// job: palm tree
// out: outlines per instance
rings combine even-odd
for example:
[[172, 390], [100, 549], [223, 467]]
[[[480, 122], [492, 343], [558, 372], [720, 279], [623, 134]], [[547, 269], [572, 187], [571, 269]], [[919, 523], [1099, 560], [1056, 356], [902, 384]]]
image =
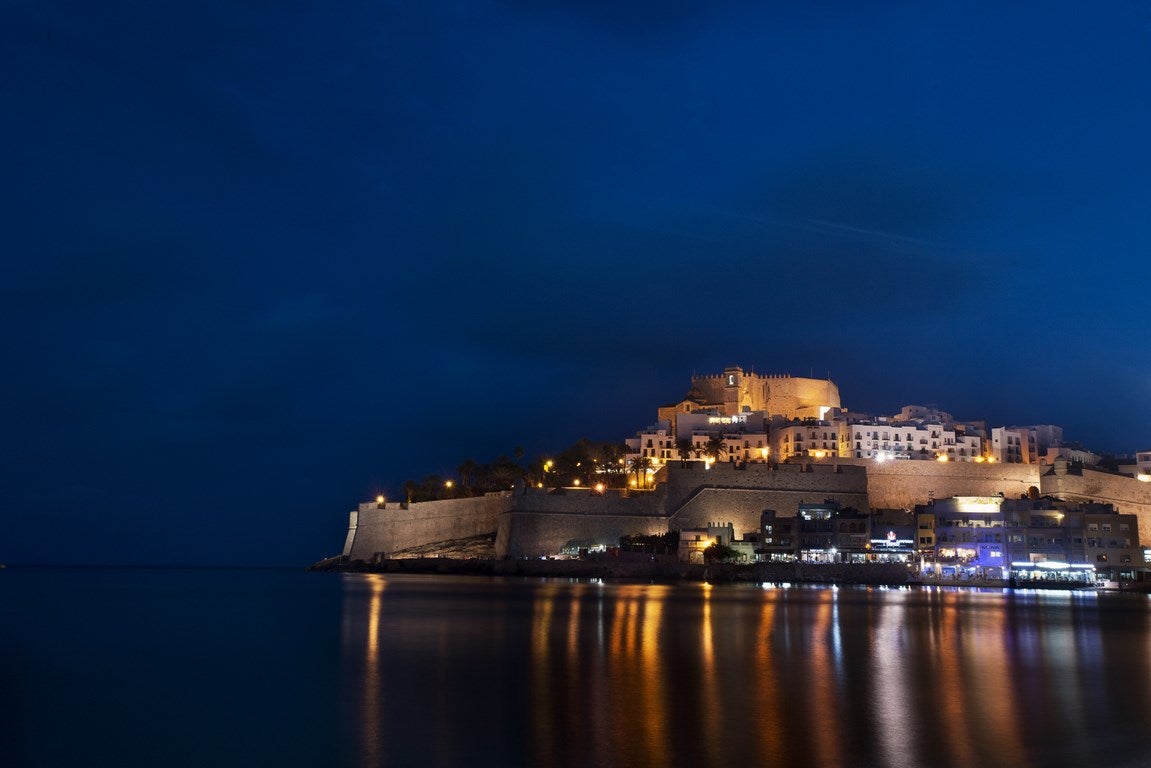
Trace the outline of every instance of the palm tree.
[[722, 435], [717, 435], [710, 438], [707, 442], [705, 448], [705, 453], [715, 461], [718, 461], [721, 454], [727, 453], [727, 447]]
[[690, 438], [682, 438], [676, 441], [676, 447], [681, 463], [681, 467], [686, 467], [689, 459], [695, 450], [692, 442]]
[[647, 471], [652, 467], [652, 459], [646, 456], [642, 456], [632, 461], [632, 471], [635, 472], [637, 485], [647, 486]]
[[604, 443], [600, 448], [599, 454], [600, 464], [609, 486], [613, 477], [619, 474], [620, 470], [620, 459], [627, 448], [614, 443]]
[[470, 490], [474, 482], [476, 474], [479, 469], [479, 465], [473, 460], [469, 458], [463, 461], [457, 468], [457, 472], [460, 477], [461, 487], [461, 491], [466, 491], [470, 496]]

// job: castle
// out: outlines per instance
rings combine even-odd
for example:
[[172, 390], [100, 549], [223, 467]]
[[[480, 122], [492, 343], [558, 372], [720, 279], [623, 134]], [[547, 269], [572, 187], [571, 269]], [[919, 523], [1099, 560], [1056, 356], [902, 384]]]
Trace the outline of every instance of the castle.
[[765, 509], [782, 518], [796, 517], [804, 503], [831, 502], [858, 510], [911, 510], [950, 497], [1016, 498], [1041, 496], [1067, 503], [1084, 502], [1109, 505], [1118, 513], [1134, 515], [1143, 531], [1151, 531], [1151, 453], [1138, 454], [1149, 464], [1129, 467], [1129, 472], [1106, 471], [1093, 465], [1091, 452], [1062, 442], [1062, 431], [1051, 425], [987, 429], [981, 422], [962, 423], [934, 408], [907, 406], [898, 415], [877, 417], [851, 413], [842, 407], [838, 389], [831, 381], [755, 374], [732, 366], [718, 375], [693, 376], [687, 397], [657, 409], [658, 422], [627, 441], [629, 465], [645, 472], [651, 481], [620, 488], [548, 487], [520, 484], [513, 490], [476, 498], [406, 504], [379, 500], [353, 510], [343, 555], [351, 560], [370, 560], [405, 547], [496, 531], [496, 555], [514, 558], [555, 556], [562, 552], [616, 545], [622, 536], [706, 528], [721, 520], [738, 532], [758, 532]]

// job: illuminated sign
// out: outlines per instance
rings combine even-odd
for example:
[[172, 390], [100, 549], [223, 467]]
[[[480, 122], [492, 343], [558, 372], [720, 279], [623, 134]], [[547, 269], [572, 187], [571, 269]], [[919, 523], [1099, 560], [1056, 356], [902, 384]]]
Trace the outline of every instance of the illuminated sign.
[[915, 542], [911, 539], [898, 539], [893, 531], [889, 531], [887, 537], [882, 539], [871, 539], [870, 542], [873, 548], [901, 548], [912, 547]]
[[708, 417], [708, 424], [729, 424], [734, 423], [735, 420], [731, 417]]
[[964, 513], [974, 513], [991, 514], [1000, 512], [1000, 506], [1003, 500], [1002, 497], [956, 497], [956, 506], [958, 511]]

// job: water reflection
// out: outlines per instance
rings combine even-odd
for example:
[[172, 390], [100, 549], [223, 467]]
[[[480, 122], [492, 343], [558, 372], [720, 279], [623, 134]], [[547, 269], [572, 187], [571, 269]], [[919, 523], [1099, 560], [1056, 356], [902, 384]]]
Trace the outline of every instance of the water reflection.
[[989, 592], [619, 584], [412, 577], [347, 577], [344, 598], [345, 714], [355, 757], [361, 765], [618, 765], [641, 766], [752, 764], [800, 766], [1061, 766], [1105, 759], [1112, 765], [1140, 765], [1151, 746], [1142, 724], [1151, 716], [1151, 607], [1147, 600], [1125, 596]]

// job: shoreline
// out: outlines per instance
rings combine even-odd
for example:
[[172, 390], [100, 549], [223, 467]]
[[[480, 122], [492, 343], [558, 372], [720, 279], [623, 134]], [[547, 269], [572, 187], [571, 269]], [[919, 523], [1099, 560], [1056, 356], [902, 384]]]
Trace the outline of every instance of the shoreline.
[[307, 570], [350, 573], [463, 575], [630, 580], [639, 579], [666, 582], [745, 582], [750, 583], [777, 582], [882, 586], [908, 586], [920, 584], [903, 564], [880, 564], [732, 563], [688, 564], [668, 556], [637, 555], [630, 557], [601, 557], [573, 560], [545, 559], [461, 559], [436, 557], [414, 558], [382, 558], [373, 562], [347, 561], [342, 558], [329, 558], [313, 564]]
[[519, 559], [420, 557], [384, 558], [371, 562], [333, 557], [322, 560], [308, 567], [308, 571], [373, 574], [414, 574], [498, 577], [597, 579], [670, 583], [776, 583], [901, 587], [910, 586], [966, 589], [1053, 590], [1107, 593], [1138, 593], [1151, 591], [1141, 585], [1127, 584], [1105, 588], [1095, 584], [1054, 581], [1011, 582], [993, 579], [953, 580], [918, 576], [899, 563], [733, 563], [687, 564], [671, 556], [635, 554], [621, 556], [607, 556], [578, 559]]

